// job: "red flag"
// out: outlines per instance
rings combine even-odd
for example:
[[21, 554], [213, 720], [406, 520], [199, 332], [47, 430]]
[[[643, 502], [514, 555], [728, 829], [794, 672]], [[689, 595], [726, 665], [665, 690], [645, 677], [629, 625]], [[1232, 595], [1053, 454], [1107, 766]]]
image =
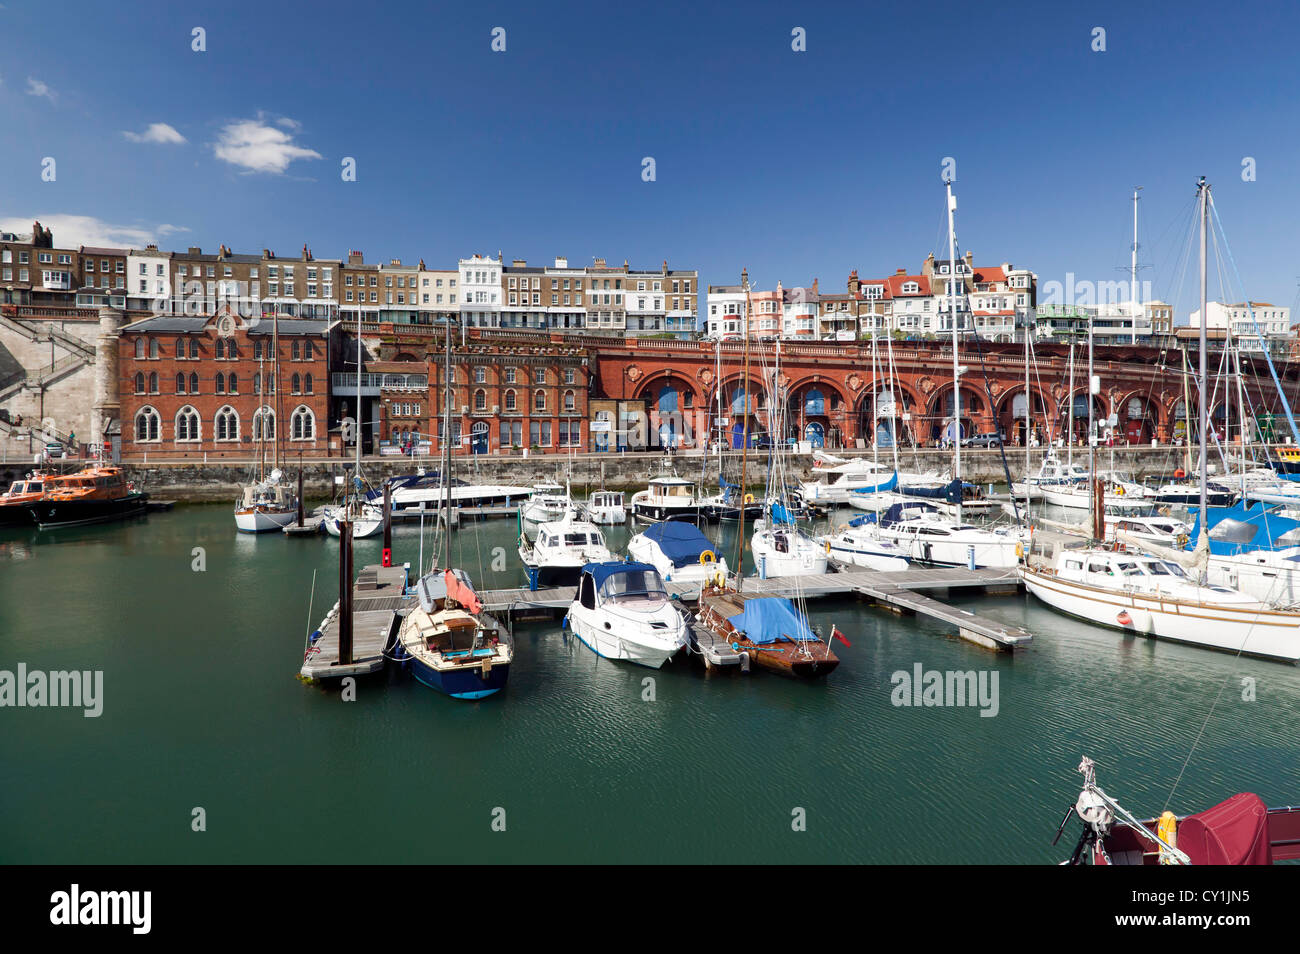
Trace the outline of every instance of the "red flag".
[[851, 643], [838, 628], [834, 623], [833, 623], [831, 637], [833, 639], [837, 639], [843, 643], [847, 647], [851, 647]]

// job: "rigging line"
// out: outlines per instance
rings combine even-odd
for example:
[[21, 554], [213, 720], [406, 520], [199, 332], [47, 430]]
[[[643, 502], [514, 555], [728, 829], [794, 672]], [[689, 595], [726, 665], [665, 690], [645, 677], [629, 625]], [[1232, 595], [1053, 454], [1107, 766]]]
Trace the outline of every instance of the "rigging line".
[[[1006, 454], [1005, 443], [1001, 438], [1001, 429], [994, 406], [992, 393], [979, 335], [977, 333], [972, 336], [975, 340], [977, 353], [981, 366], [985, 389], [985, 398], [989, 403], [989, 407], [993, 418], [995, 431], [999, 436], [998, 447], [1005, 477], [1009, 491], [1013, 482], [1010, 473]], [[1011, 493], [1012, 502], [1015, 509], [1015, 518], [1018, 523], [1022, 522], [1015, 494]], [[964, 490], [960, 485], [957, 489], [959, 497]], [[1027, 406], [1031, 396], [1026, 394]], [[957, 439], [960, 440], [960, 424]]]
[[[1300, 428], [1297, 424], [1290, 402], [1286, 398], [1270, 355], [1263, 334], [1255, 317], [1254, 309], [1248, 297], [1243, 294], [1243, 300], [1260, 345], [1275, 387], [1282, 398], [1283, 406], [1294, 441], [1300, 445]], [[1244, 291], [1245, 286], [1235, 262], [1223, 225], [1215, 204], [1212, 198], [1209, 204], [1214, 223], [1223, 234], [1224, 248], [1239, 286]]]

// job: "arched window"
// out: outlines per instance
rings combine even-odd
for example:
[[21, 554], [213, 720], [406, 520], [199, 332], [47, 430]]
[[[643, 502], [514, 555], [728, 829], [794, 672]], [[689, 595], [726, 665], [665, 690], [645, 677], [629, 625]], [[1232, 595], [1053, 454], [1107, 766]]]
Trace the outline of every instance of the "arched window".
[[189, 357], [192, 359], [199, 359], [199, 349], [197, 340], [192, 338], [189, 342]]
[[149, 342], [150, 359], [158, 359], [160, 356], [160, 347], [158, 339], [150, 339]]
[[175, 393], [180, 394], [185, 394], [186, 379], [184, 374], [178, 372], [176, 376]]
[[239, 441], [239, 417], [232, 407], [226, 405], [217, 412], [214, 422], [214, 429], [215, 439], [219, 441]]
[[804, 400], [804, 414], [811, 416], [823, 415], [826, 413], [825, 398], [821, 390], [814, 388], [806, 392]]
[[534, 410], [539, 411], [546, 411], [546, 396], [544, 391], [539, 390], [535, 392], [534, 401]]
[[299, 373], [293, 373], [291, 380], [291, 393], [296, 394], [301, 393], [301, 379]]
[[301, 405], [294, 410], [291, 420], [291, 440], [314, 440], [314, 416], [309, 407]]
[[135, 393], [138, 394], [144, 393], [145, 387], [145, 378], [143, 372], [137, 372], [134, 379], [134, 385]]
[[214, 393], [219, 394], [225, 394], [225, 377], [223, 373], [218, 372], [215, 377], [215, 382]]
[[155, 394], [159, 393], [159, 380], [157, 372], [151, 372], [149, 376], [149, 393]]
[[509, 412], [515, 412], [517, 409], [517, 398], [515, 390], [507, 390], [505, 393], [505, 410]]
[[310, 395], [314, 393], [313, 387], [314, 385], [312, 374], [308, 373], [304, 375], [303, 389], [303, 393]]
[[199, 377], [196, 371], [195, 373], [191, 373], [189, 380], [189, 387], [190, 393], [199, 394]]
[[563, 408], [565, 412], [573, 412], [576, 408], [576, 402], [575, 393], [571, 390], [569, 390], [564, 393], [563, 400]]
[[215, 359], [224, 359], [225, 344], [222, 339], [218, 338], [215, 345]]
[[238, 381], [236, 372], [231, 372], [228, 377], [227, 384], [229, 394], [238, 394]]
[[474, 394], [474, 411], [485, 411], [487, 407], [487, 396], [485, 390], [481, 389], [477, 389]]
[[200, 440], [200, 419], [196, 410], [191, 405], [186, 405], [177, 413], [175, 424], [175, 441], [180, 442], [196, 442]]
[[138, 359], [143, 359], [146, 354], [146, 339], [138, 337], [135, 340], [135, 357]]
[[140, 409], [135, 416], [135, 442], [157, 442], [160, 438], [160, 419], [156, 410], [149, 405]]
[[275, 439], [275, 421], [274, 414], [271, 408], [264, 406], [255, 413], [253, 420], [253, 441], [270, 440]]
[[229, 340], [226, 345], [227, 358], [233, 360], [239, 357], [237, 346], [235, 340]]
[[185, 340], [182, 338], [177, 338], [175, 342], [175, 356], [179, 359], [185, 359], [186, 355], [186, 349]]

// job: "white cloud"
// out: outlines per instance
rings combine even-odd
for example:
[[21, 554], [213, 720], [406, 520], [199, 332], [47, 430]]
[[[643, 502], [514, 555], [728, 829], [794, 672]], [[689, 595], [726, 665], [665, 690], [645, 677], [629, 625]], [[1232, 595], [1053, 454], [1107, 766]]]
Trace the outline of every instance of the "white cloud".
[[[322, 159], [321, 153], [294, 143], [292, 134], [265, 123], [259, 115], [259, 119], [235, 121], [223, 127], [213, 148], [217, 158], [252, 172], [284, 173], [292, 161], [299, 159]], [[298, 124], [289, 127], [296, 130]], [[287, 120], [279, 120], [283, 125]]]
[[171, 225], [148, 226], [112, 224], [92, 216], [54, 214], [28, 216], [23, 218], [11, 217], [0, 219], [0, 231], [9, 231], [22, 234], [30, 232], [34, 220], [39, 220], [43, 227], [51, 228], [56, 247], [67, 248], [82, 245], [109, 247], [125, 247], [142, 248], [149, 243], [156, 243], [165, 235], [190, 229]]
[[27, 95], [46, 98], [52, 103], [56, 102], [57, 94], [47, 84], [28, 75], [27, 80], [26, 90]]
[[187, 142], [186, 138], [173, 127], [166, 123], [157, 122], [149, 125], [145, 132], [139, 133], [124, 130], [123, 135], [127, 140], [137, 143], [172, 144], [183, 144]]

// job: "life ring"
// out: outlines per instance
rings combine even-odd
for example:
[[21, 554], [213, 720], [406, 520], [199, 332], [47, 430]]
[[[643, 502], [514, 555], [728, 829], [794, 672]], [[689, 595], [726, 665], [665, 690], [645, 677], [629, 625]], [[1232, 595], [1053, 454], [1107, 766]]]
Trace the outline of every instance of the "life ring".
[[1124, 496], [1125, 492], [1123, 486], [1117, 486], [1114, 491], [1115, 496]]
[[708, 565], [716, 562], [716, 556], [712, 550], [705, 550], [700, 554], [699, 561], [701, 565]]
[[744, 496], [743, 501], [745, 505], [751, 505], [756, 501], [752, 493], [748, 493]]
[[1185, 471], [1181, 467], [1174, 472], [1174, 477], [1178, 479], [1182, 479], [1186, 477]]

